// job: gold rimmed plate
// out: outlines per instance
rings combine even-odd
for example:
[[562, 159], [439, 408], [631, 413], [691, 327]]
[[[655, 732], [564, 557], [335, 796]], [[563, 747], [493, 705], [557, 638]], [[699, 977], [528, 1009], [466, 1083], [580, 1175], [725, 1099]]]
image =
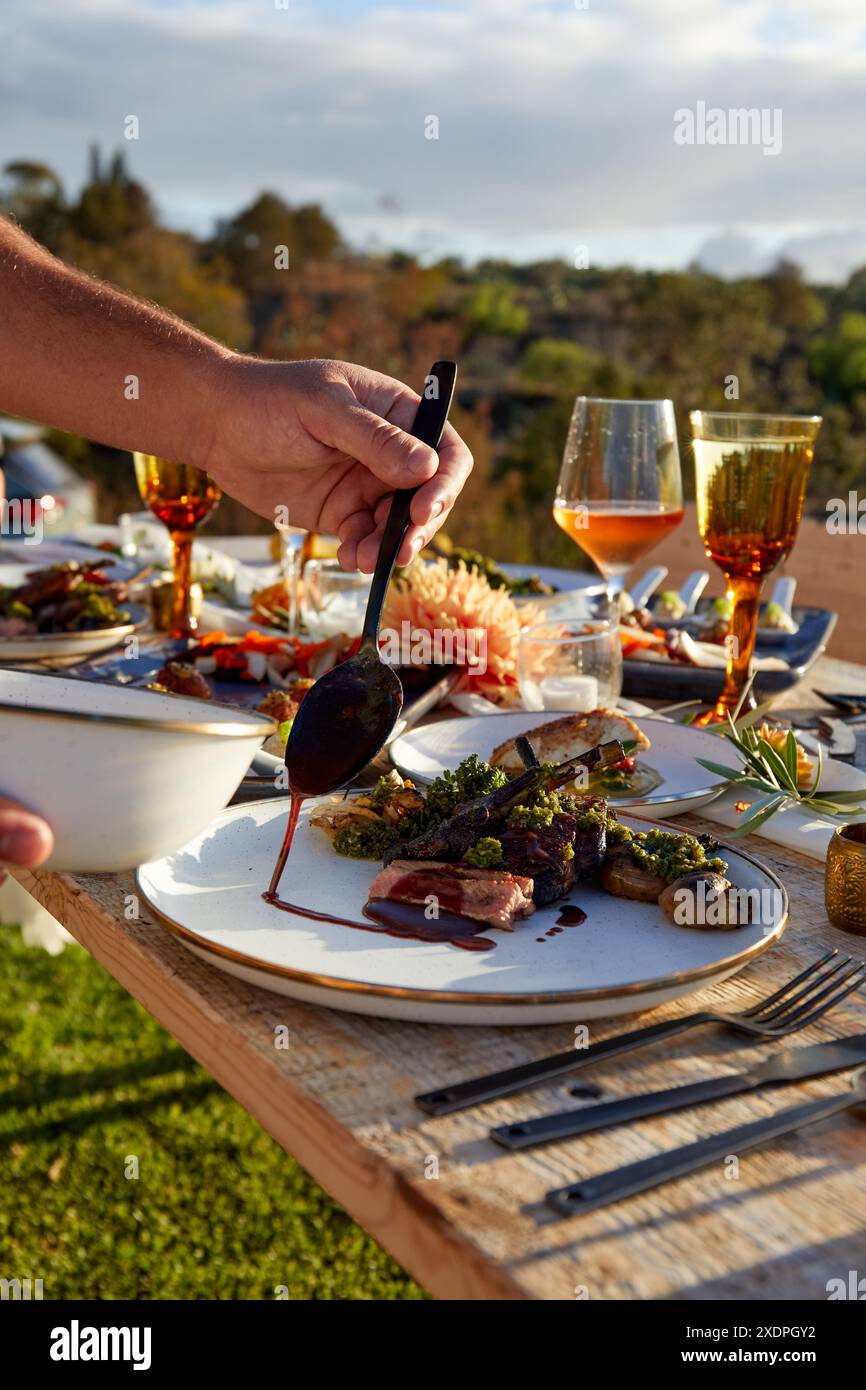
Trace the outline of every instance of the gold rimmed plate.
[[[758, 892], [762, 921], [727, 931], [674, 927], [659, 907], [611, 897], [594, 882], [578, 883], [567, 898], [588, 914], [580, 926], [556, 928], [562, 905], [541, 909], [510, 932], [486, 930], [496, 949], [484, 952], [390, 937], [376, 932], [306, 919], [271, 907], [261, 897], [273, 867], [286, 822], [287, 802], [270, 800], [230, 807], [180, 851], [140, 867], [137, 886], [151, 910], [196, 954], [234, 976], [306, 1002], [374, 1016], [452, 1024], [539, 1024], [596, 1018], [644, 1010], [723, 980], [774, 944], [784, 929], [788, 911], [786, 890], [773, 873], [740, 849], [722, 849], [734, 885]], [[362, 910], [377, 864], [336, 856], [325, 834], [310, 824], [311, 803], [305, 804], [282, 886], [283, 896], [301, 906], [363, 924]], [[638, 828], [647, 823], [623, 815], [624, 822]]]
[[145, 607], [139, 604], [127, 603], [120, 606], [129, 614], [130, 622], [111, 627], [59, 633], [40, 633], [11, 638], [0, 638], [0, 665], [34, 662], [81, 659], [110, 649], [121, 644], [126, 638], [141, 630], [146, 624], [148, 615]]

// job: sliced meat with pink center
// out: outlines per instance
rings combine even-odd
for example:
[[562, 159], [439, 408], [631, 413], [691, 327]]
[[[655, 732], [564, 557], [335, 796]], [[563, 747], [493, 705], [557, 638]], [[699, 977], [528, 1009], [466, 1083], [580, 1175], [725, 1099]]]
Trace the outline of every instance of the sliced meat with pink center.
[[514, 921], [528, 916], [534, 911], [532, 878], [513, 874], [499, 869], [478, 869], [468, 865], [431, 861], [395, 860], [377, 874], [369, 890], [369, 898], [423, 904], [434, 899], [440, 910], [472, 918], [509, 931]]

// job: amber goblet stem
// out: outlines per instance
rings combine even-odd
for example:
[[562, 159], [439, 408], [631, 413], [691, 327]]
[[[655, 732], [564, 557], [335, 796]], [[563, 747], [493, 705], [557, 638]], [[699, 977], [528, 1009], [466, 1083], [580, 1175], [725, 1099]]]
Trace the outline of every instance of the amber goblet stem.
[[172, 547], [173, 580], [172, 593], [170, 633], [171, 638], [185, 638], [194, 634], [197, 624], [191, 613], [192, 548], [195, 532], [171, 530], [170, 535]]
[[[733, 576], [726, 573], [727, 591], [733, 605], [729, 632], [726, 640], [727, 660], [725, 683], [714, 712], [717, 719], [725, 719], [728, 713], [733, 715], [741, 701], [750, 676], [751, 663], [756, 640], [762, 579], [754, 576]], [[742, 707], [742, 712], [755, 708], [756, 701], [750, 689]]]

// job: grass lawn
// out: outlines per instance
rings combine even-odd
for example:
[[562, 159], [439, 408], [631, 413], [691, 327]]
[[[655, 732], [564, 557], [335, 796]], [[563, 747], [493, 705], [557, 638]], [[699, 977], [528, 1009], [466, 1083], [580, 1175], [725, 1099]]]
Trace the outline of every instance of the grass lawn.
[[0, 927], [0, 1277], [43, 1279], [44, 1298], [193, 1299], [273, 1299], [282, 1285], [291, 1299], [421, 1299], [425, 1294], [101, 967], [77, 946], [56, 957], [23, 946], [18, 928]]

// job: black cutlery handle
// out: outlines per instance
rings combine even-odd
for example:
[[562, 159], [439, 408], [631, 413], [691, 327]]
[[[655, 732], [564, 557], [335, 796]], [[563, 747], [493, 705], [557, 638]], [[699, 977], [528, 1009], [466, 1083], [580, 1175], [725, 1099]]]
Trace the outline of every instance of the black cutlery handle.
[[719, 1162], [796, 1130], [815, 1123], [858, 1104], [858, 1099], [850, 1092], [784, 1110], [773, 1116], [716, 1134], [704, 1139], [551, 1191], [546, 1196], [546, 1203], [561, 1215], [571, 1215], [594, 1210], [698, 1170], [714, 1162]]
[[491, 1129], [488, 1136], [504, 1148], [515, 1151], [604, 1129], [651, 1116], [705, 1103], [751, 1089], [754, 1083], [741, 1073], [733, 1073], [705, 1081], [567, 1110]]
[[[383, 534], [372, 582], [362, 630], [362, 644], [376, 644], [382, 608], [397, 556], [409, 526], [411, 502], [418, 487], [395, 490]], [[413, 423], [407, 432], [435, 450], [439, 445], [453, 398], [457, 372], [456, 363], [448, 361], [436, 361], [430, 369]]]
[[544, 1058], [415, 1096], [415, 1105], [430, 1115], [441, 1115], [452, 1113], [494, 1099], [509, 1095], [588, 1067], [596, 1063], [662, 1039], [672, 1037], [712, 1019], [703, 1013], [696, 1014], [651, 1025], [620, 1034], [583, 1049], [572, 1049]]

